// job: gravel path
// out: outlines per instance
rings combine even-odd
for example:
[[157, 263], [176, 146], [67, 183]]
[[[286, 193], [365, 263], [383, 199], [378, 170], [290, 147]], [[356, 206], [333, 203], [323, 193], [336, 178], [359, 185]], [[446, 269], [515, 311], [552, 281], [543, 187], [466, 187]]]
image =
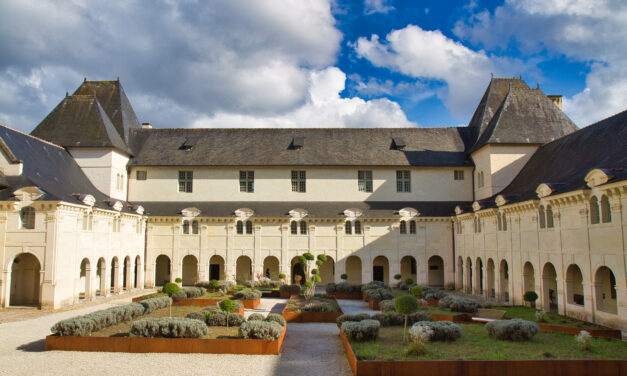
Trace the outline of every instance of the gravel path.
[[[91, 352], [43, 351], [45, 343], [45, 336], [49, 334], [50, 327], [59, 320], [130, 302], [130, 298], [126, 297], [103, 304], [45, 315], [38, 318], [0, 324], [0, 375], [149, 375], [153, 376], [164, 375], [256, 375], [351, 375], [350, 369], [335, 324], [288, 324], [287, 333], [281, 355], [277, 356], [215, 354], [142, 354]], [[279, 312], [285, 303], [284, 299], [264, 299], [256, 310], [247, 310], [247, 314], [254, 312]]]
[[371, 310], [368, 303], [361, 300], [349, 300], [339, 299], [338, 302], [341, 306], [342, 310], [345, 314], [353, 314], [366, 313], [371, 315], [376, 313], [380, 313], [380, 311]]

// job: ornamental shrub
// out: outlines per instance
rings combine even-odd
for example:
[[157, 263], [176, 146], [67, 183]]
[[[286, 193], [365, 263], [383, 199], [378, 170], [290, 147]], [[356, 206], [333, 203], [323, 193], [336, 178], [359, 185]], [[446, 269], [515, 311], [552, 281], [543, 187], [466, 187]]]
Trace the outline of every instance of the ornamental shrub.
[[345, 282], [336, 285], [336, 291], [342, 293], [351, 293], [360, 291], [360, 287], [357, 285], [353, 285], [349, 283]]
[[405, 315], [395, 312], [389, 312], [387, 313], [388, 317], [389, 326], [403, 326], [405, 322]]
[[455, 297], [452, 301], [449, 307], [451, 311], [456, 312], [473, 313], [477, 311], [479, 304], [477, 301], [471, 299], [459, 297]]
[[429, 307], [428, 302], [424, 299], [419, 299], [417, 300], [419, 307], [419, 309], [427, 309]]
[[530, 304], [534, 302], [538, 299], [538, 294], [534, 291], [526, 291], [523, 296], [523, 298], [525, 301], [530, 303]]
[[187, 299], [187, 296], [185, 292], [183, 291], [179, 291], [174, 293], [171, 295], [173, 301], [176, 302]]
[[383, 312], [393, 312], [395, 311], [394, 306], [394, 300], [390, 299], [386, 300], [383, 300], [379, 302], [379, 309]]
[[404, 281], [407, 286], [414, 284], [414, 280], [410, 278], [406, 278], [408, 279], [404, 279], [406, 280]]
[[206, 322], [208, 326], [227, 326], [227, 315], [225, 312], [221, 311], [209, 311], [207, 316], [206, 318]]
[[184, 287], [182, 290], [186, 295], [187, 298], [196, 298], [202, 296], [206, 293], [206, 289], [203, 287]]
[[341, 274], [341, 276], [340, 276], [342, 280], [346, 280], [348, 279], [348, 275], [346, 274]]
[[203, 321], [201, 322], [206, 322], [206, 315], [204, 311], [195, 311], [197, 312], [192, 312], [188, 313], [185, 317], [189, 319], [193, 319]]
[[51, 329], [51, 331], [54, 335], [63, 336], [84, 336], [94, 331], [96, 326], [93, 320], [88, 318], [80, 317], [76, 317], [57, 322]]
[[400, 274], [395, 274], [394, 277], [395, 280], [400, 281], [402, 277]]
[[356, 322], [344, 322], [341, 327], [341, 330], [348, 340], [361, 341], [365, 341], [374, 340], [378, 337], [380, 325], [380, 321], [369, 319]]
[[373, 288], [367, 289], [364, 291], [362, 291], [367, 300], [381, 301], [383, 300], [394, 299], [394, 296], [389, 289], [379, 287], [377, 288]]
[[220, 301], [219, 305], [221, 310], [225, 312], [230, 313], [236, 310], [238, 308], [237, 307], [236, 303], [232, 300], [228, 299], [223, 299], [225, 300]]
[[238, 326], [242, 325], [242, 323], [246, 322], [246, 318], [242, 315], [238, 313], [229, 313], [228, 316], [228, 325], [226, 326]]
[[383, 327], [391, 326], [390, 325], [390, 315], [383, 313], [377, 313], [373, 315], [372, 314], [372, 319], [375, 320], [379, 321], [380, 325]]
[[281, 325], [281, 326], [285, 326], [286, 325], [286, 321], [282, 316], [282, 315], [274, 313], [269, 313], [271, 314], [268, 314], [265, 320], [265, 321], [270, 322], [275, 322]]
[[511, 320], [499, 320], [490, 322], [485, 325], [485, 329], [489, 335], [500, 340], [509, 340], [514, 341], [531, 339], [539, 330], [539, 328], [537, 324], [533, 322], [520, 319], [513, 319]]
[[438, 305], [441, 308], [449, 308], [454, 298], [453, 296], [447, 296], [439, 300]]
[[244, 338], [249, 339], [274, 340], [279, 338], [283, 332], [283, 327], [278, 323], [274, 321], [250, 321], [242, 323], [239, 329], [239, 335]]
[[182, 279], [180, 278], [176, 278], [175, 281], [177, 283], [182, 283]]
[[429, 321], [432, 319], [426, 313], [422, 312], [415, 312], [408, 315], [408, 325], [412, 325], [417, 322], [425, 321]]
[[179, 338], [198, 338], [208, 334], [208, 328], [204, 323], [194, 319], [182, 318], [151, 318], [138, 319], [132, 323], [129, 335], [133, 337], [156, 337]]
[[244, 300], [255, 300], [260, 299], [262, 294], [261, 291], [254, 289], [246, 288], [233, 295], [234, 300], [235, 299]]
[[419, 298], [421, 298], [423, 293], [423, 290], [421, 286], [415, 286], [410, 289], [410, 291], [411, 295], [418, 299]]
[[279, 288], [280, 292], [285, 293], [296, 294], [300, 294], [301, 292], [301, 286], [297, 284], [292, 284], [288, 285], [284, 285]]
[[413, 324], [412, 328], [417, 327], [425, 327], [431, 329], [431, 334], [428, 340], [435, 341], [454, 341], [462, 336], [462, 328], [458, 325], [454, 324], [453, 322], [447, 321], [431, 322], [433, 321], [420, 321]]
[[575, 335], [575, 340], [578, 346], [581, 351], [590, 351], [592, 347], [592, 337], [590, 333], [587, 331], [583, 330], [578, 333], [580, 334]]
[[539, 310], [535, 312], [535, 315], [536, 321], [541, 322], [547, 322], [549, 317], [548, 316], [547, 312], [546, 312], [543, 310]]
[[339, 310], [336, 304], [328, 303], [308, 303], [300, 310], [303, 312], [339, 312]]
[[[358, 322], [364, 320], [364, 318], [365, 317], [356, 315], [350, 314], [345, 314], [340, 316], [336, 319], [336, 323], [339, 329], [340, 328], [341, 328], [343, 323], [346, 322]], [[369, 314], [368, 316], [367, 314], [368, 318], [370, 318]]]
[[425, 350], [426, 344], [430, 339], [432, 335], [432, 331], [429, 327], [425, 326], [412, 326], [409, 331], [410, 343], [407, 350], [407, 355], [419, 355], [423, 354]]
[[285, 280], [286, 276], [284, 273], [281, 273], [277, 276], [280, 278], [278, 279]]
[[220, 284], [218, 280], [213, 279], [209, 281], [209, 287], [213, 289], [216, 289], [220, 287]]
[[247, 321], [264, 321], [265, 319], [264, 315], [259, 313], [252, 313], [247, 319]]
[[180, 290], [179, 286], [175, 283], [167, 283], [163, 286], [162, 291], [164, 293], [169, 295], [167, 296], [171, 296], [175, 293], [180, 291]]
[[327, 283], [325, 287], [325, 292], [328, 293], [333, 293], [337, 291], [337, 284], [330, 282], [331, 283]]
[[424, 299], [434, 299], [439, 300], [449, 295], [441, 289], [427, 286], [423, 286], [422, 289], [423, 292], [422, 297]]
[[406, 332], [408, 317], [409, 314], [413, 313], [418, 310], [418, 304], [416, 298], [412, 296], [408, 295], [404, 295], [397, 297], [394, 301], [394, 307], [396, 311], [401, 314], [405, 315], [403, 342], [405, 342], [406, 336]]

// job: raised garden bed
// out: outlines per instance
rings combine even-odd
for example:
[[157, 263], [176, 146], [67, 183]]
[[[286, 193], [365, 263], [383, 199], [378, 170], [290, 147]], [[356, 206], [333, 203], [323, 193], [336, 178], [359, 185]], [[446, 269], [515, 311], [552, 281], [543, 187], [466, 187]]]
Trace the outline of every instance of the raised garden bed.
[[362, 299], [362, 295], [360, 291], [355, 291], [350, 293], [334, 292], [327, 293], [327, 295], [332, 296], [337, 299], [356, 300], [360, 300]]
[[[522, 376], [551, 374], [556, 375], [624, 375], [627, 368], [627, 345], [621, 342], [595, 339], [592, 352], [583, 352], [577, 349], [573, 336], [550, 333], [539, 333], [531, 341], [523, 342], [500, 341], [488, 338], [477, 331], [485, 332], [483, 326], [478, 324], [463, 324], [464, 336], [455, 342], [431, 342], [427, 344], [427, 351], [425, 355], [413, 356], [405, 354], [405, 346], [401, 344], [402, 328], [389, 327], [380, 329], [380, 338], [375, 341], [351, 344], [340, 331], [340, 334], [353, 374], [361, 376], [368, 375], [451, 375], [511, 375]], [[616, 359], [601, 359], [611, 357]]]
[[300, 296], [300, 293], [281, 292], [280, 292], [280, 298], [289, 299]]
[[273, 290], [269, 291], [262, 291], [262, 297], [267, 298], [279, 298], [280, 296], [280, 292], [277, 290]]
[[428, 305], [434, 307], [438, 307], [439, 305], [439, 299], [426, 299]]
[[299, 297], [289, 299], [288, 303], [281, 313], [287, 322], [302, 323], [316, 322], [329, 323], [335, 323], [337, 318], [343, 314], [341, 308], [335, 298], [314, 298], [313, 302], [323, 302], [325, 301], [336, 305], [339, 312], [305, 312], [299, 311], [298, 306], [303, 306], [306, 298]]
[[369, 300], [368, 302], [370, 310], [380, 310], [379, 305], [379, 301], [373, 300]]

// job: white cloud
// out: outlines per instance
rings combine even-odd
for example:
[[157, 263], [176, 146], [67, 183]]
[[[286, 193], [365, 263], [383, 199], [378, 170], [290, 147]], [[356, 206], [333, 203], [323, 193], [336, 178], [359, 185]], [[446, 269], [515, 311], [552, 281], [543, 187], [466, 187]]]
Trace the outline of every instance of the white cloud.
[[364, 13], [368, 15], [379, 13], [386, 14], [395, 9], [393, 6], [389, 5], [393, 0], [364, 0]]
[[410, 101], [416, 103], [436, 95], [436, 91], [430, 88], [428, 84], [420, 81], [409, 82], [405, 81], [394, 81], [389, 79], [385, 80], [374, 77], [370, 77], [365, 81], [362, 77], [356, 74], [349, 75], [350, 84], [350, 88], [356, 92], [361, 96], [368, 97], [388, 96], [401, 97]]
[[225, 112], [220, 112], [212, 116], [206, 116], [199, 118], [193, 123], [193, 127], [220, 127], [224, 128], [237, 127], [372, 127], [401, 127], [414, 125], [406, 117], [398, 103], [385, 99], [378, 99], [366, 100], [359, 98], [340, 98], [339, 93], [345, 89], [346, 75], [338, 68], [333, 67], [321, 70], [309, 72], [309, 93], [306, 101], [301, 107], [279, 116], [256, 116]]
[[621, 0], [506, 0], [504, 5], [496, 8], [493, 13], [484, 10], [473, 13], [469, 19], [458, 22], [453, 31], [460, 37], [489, 48], [506, 48], [513, 39], [525, 53], [533, 53], [546, 50], [552, 53], [563, 54], [572, 59], [590, 63], [590, 71], [586, 79], [586, 87], [582, 92], [564, 100], [564, 110], [578, 125], [584, 126], [625, 109], [627, 101], [627, 71], [624, 67], [624, 63], [627, 59], [627, 48], [624, 48], [627, 37], [627, 3]]
[[439, 30], [433, 31], [424, 30], [417, 26], [410, 25], [402, 29], [393, 31], [387, 35], [385, 41], [381, 42], [376, 34], [369, 38], [359, 38], [354, 47], [359, 56], [368, 60], [377, 67], [384, 67], [412, 77], [442, 81], [448, 86], [438, 94], [452, 114], [460, 119], [469, 117], [476, 106], [482, 93], [490, 79], [490, 73], [502, 76], [525, 72], [528, 68], [519, 60], [486, 55], [485, 51], [475, 51], [443, 35]]

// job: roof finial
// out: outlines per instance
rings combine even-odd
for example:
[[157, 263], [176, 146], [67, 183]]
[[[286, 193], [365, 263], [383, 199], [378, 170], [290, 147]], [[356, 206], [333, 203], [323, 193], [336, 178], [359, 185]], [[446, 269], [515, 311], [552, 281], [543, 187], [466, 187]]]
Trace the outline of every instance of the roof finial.
[[519, 77], [520, 80], [522, 80], [522, 73]]
[[491, 72], [491, 78], [494, 78], [493, 72]]
[[117, 82], [121, 81], [120, 80], [118, 75], [117, 78]]
[[540, 90], [540, 85], [538, 81], [537, 84], [537, 90]]
[[69, 97], [69, 92], [66, 91], [66, 97]]
[[85, 78], [84, 76], [84, 82], [88, 81], [87, 80], [86, 76]]

